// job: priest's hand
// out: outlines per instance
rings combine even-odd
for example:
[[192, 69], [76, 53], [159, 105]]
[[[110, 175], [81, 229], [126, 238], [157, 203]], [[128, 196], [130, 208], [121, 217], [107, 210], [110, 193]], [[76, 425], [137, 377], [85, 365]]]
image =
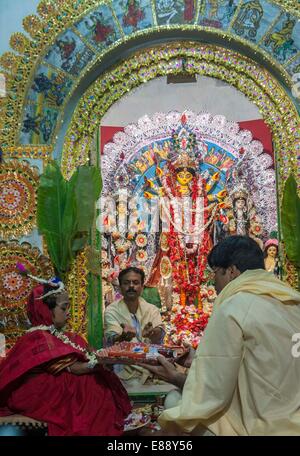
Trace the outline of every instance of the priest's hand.
[[121, 324], [123, 331], [121, 335], [119, 337], [118, 341], [131, 341], [135, 336], [136, 338], [136, 332], [135, 328], [129, 325], [125, 324]]
[[186, 368], [190, 368], [193, 360], [195, 356], [196, 350], [189, 346], [189, 348], [187, 352], [177, 358], [176, 359], [176, 363]]
[[158, 366], [154, 366], [146, 364], [138, 364], [147, 369], [152, 373], [156, 375], [157, 377], [182, 389], [187, 377], [186, 374], [178, 372], [175, 366], [165, 358], [162, 356], [158, 356], [157, 360], [158, 360], [159, 364]]
[[145, 339], [148, 338], [152, 344], [160, 344], [161, 342], [163, 329], [159, 326], [153, 328], [153, 326], [152, 322], [148, 322], [144, 328], [142, 333], [142, 337]]

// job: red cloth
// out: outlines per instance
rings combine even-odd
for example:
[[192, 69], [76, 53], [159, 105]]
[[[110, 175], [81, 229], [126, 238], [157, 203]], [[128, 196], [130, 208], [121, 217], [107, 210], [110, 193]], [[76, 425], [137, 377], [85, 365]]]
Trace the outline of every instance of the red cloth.
[[27, 306], [27, 311], [29, 319], [33, 326], [44, 325], [48, 326], [52, 324], [52, 315], [50, 310], [47, 305], [42, 301], [44, 300], [39, 299], [44, 293], [44, 285], [40, 285], [35, 287], [31, 293], [28, 299]]
[[272, 134], [270, 128], [262, 118], [257, 120], [243, 121], [239, 122], [240, 128], [245, 129], [251, 131], [252, 135], [253, 135], [253, 139], [258, 140], [262, 143], [264, 148], [264, 152], [268, 154], [272, 157], [274, 164], [274, 155], [272, 139]]
[[[45, 370], [45, 363], [73, 355], [80, 361], [86, 361], [84, 354], [71, 346], [66, 344], [46, 331], [38, 330], [27, 333], [21, 337], [0, 364], [0, 416], [7, 416], [13, 414], [20, 414], [48, 423], [48, 434], [54, 436], [80, 435], [91, 436], [117, 436], [122, 434], [124, 418], [130, 413], [131, 407], [127, 393], [115, 374], [102, 368], [85, 375], [75, 375], [64, 370], [57, 375], [52, 375]], [[30, 299], [29, 305], [35, 322], [37, 317], [36, 310], [40, 316], [44, 303], [33, 299], [43, 293], [43, 287], [37, 287]], [[68, 334], [69, 339], [86, 349], [86, 343], [80, 336]], [[40, 372], [35, 372], [38, 367]]]
[[124, 127], [106, 126], [101, 126], [100, 129], [100, 139], [101, 137], [100, 143], [101, 141], [100, 148], [101, 152], [99, 153], [103, 154], [104, 150], [104, 146], [109, 142], [113, 141], [113, 138], [114, 134], [120, 131], [124, 131]]

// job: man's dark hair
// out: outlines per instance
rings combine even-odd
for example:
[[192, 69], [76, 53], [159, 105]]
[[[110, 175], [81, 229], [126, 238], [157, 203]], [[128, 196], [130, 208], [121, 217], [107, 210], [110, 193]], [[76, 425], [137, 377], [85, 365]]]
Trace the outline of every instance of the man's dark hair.
[[122, 281], [123, 276], [130, 272], [133, 272], [140, 275], [141, 276], [141, 280], [142, 284], [144, 284], [145, 276], [145, 274], [143, 270], [136, 267], [128, 267], [120, 272], [118, 276], [118, 279], [120, 286]]
[[211, 268], [221, 267], [225, 269], [231, 266], [235, 265], [240, 272], [242, 273], [247, 270], [256, 269], [265, 269], [264, 262], [264, 256], [263, 252], [255, 240], [247, 236], [241, 236], [237, 235], [235, 236], [230, 236], [226, 238], [214, 247], [211, 251], [208, 257], [208, 263]]

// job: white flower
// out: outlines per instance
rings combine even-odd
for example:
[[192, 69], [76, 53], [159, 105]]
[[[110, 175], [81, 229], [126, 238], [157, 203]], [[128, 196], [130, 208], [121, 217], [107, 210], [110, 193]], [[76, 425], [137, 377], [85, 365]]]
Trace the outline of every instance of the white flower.
[[79, 345], [74, 343], [61, 331], [60, 331], [53, 325], [49, 326], [41, 325], [40, 326], [36, 326], [29, 329], [27, 332], [32, 332], [38, 330], [42, 330], [49, 331], [52, 335], [56, 337], [64, 343], [71, 346], [79, 351], [81, 351], [85, 356], [88, 360], [88, 367], [93, 368], [97, 363], [98, 362], [95, 353], [91, 353], [84, 349], [80, 346]]
[[147, 244], [147, 237], [143, 234], [138, 234], [136, 237], [135, 241], [138, 247], [145, 247]]
[[140, 262], [145, 262], [147, 260], [148, 256], [147, 252], [145, 250], [139, 249], [136, 254], [136, 259]]

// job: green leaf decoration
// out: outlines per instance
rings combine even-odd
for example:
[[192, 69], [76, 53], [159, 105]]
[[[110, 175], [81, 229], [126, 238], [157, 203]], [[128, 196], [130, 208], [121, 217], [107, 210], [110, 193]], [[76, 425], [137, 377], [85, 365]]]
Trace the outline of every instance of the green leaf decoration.
[[288, 259], [295, 265], [298, 270], [300, 269], [300, 199], [297, 193], [297, 184], [293, 175], [290, 175], [285, 183], [282, 202], [281, 217], [282, 233]]
[[46, 168], [44, 173], [41, 176], [38, 190], [37, 207], [37, 223], [40, 233], [44, 235], [47, 245], [50, 257], [58, 273], [61, 273], [60, 264], [64, 248], [64, 241], [61, 235], [62, 231], [62, 223], [64, 210], [66, 199], [66, 183], [56, 162], [51, 162]]
[[161, 299], [157, 288], [153, 287], [147, 287], [145, 286], [142, 292], [141, 296], [148, 302], [154, 305], [159, 308], [161, 308]]
[[278, 241], [278, 233], [277, 231], [274, 231], [270, 232], [269, 238], [272, 239], [277, 239]]
[[101, 177], [98, 168], [86, 166], [78, 167], [69, 181], [65, 181], [61, 173], [59, 165], [55, 162], [51, 162], [46, 168], [44, 173], [41, 177], [38, 192], [37, 221], [39, 232], [45, 236], [49, 254], [58, 274], [63, 278], [66, 272], [70, 269], [71, 263], [78, 251], [82, 250], [87, 243], [89, 230], [92, 226], [95, 214], [95, 204], [100, 195], [101, 187]]
[[88, 240], [88, 236], [86, 235], [81, 235], [81, 237], [73, 239], [72, 244], [72, 252], [77, 252], [83, 249], [85, 246]]
[[79, 232], [88, 232], [91, 227], [91, 220], [93, 220], [95, 212], [95, 202], [99, 198], [101, 189], [101, 178], [98, 168], [86, 166], [82, 166], [77, 169], [77, 181], [75, 189], [75, 193], [77, 208], [77, 228]]
[[102, 262], [101, 254], [101, 250], [97, 250], [93, 248], [90, 246], [86, 247], [87, 269], [93, 274], [99, 276], [101, 276], [101, 268], [100, 266]]

